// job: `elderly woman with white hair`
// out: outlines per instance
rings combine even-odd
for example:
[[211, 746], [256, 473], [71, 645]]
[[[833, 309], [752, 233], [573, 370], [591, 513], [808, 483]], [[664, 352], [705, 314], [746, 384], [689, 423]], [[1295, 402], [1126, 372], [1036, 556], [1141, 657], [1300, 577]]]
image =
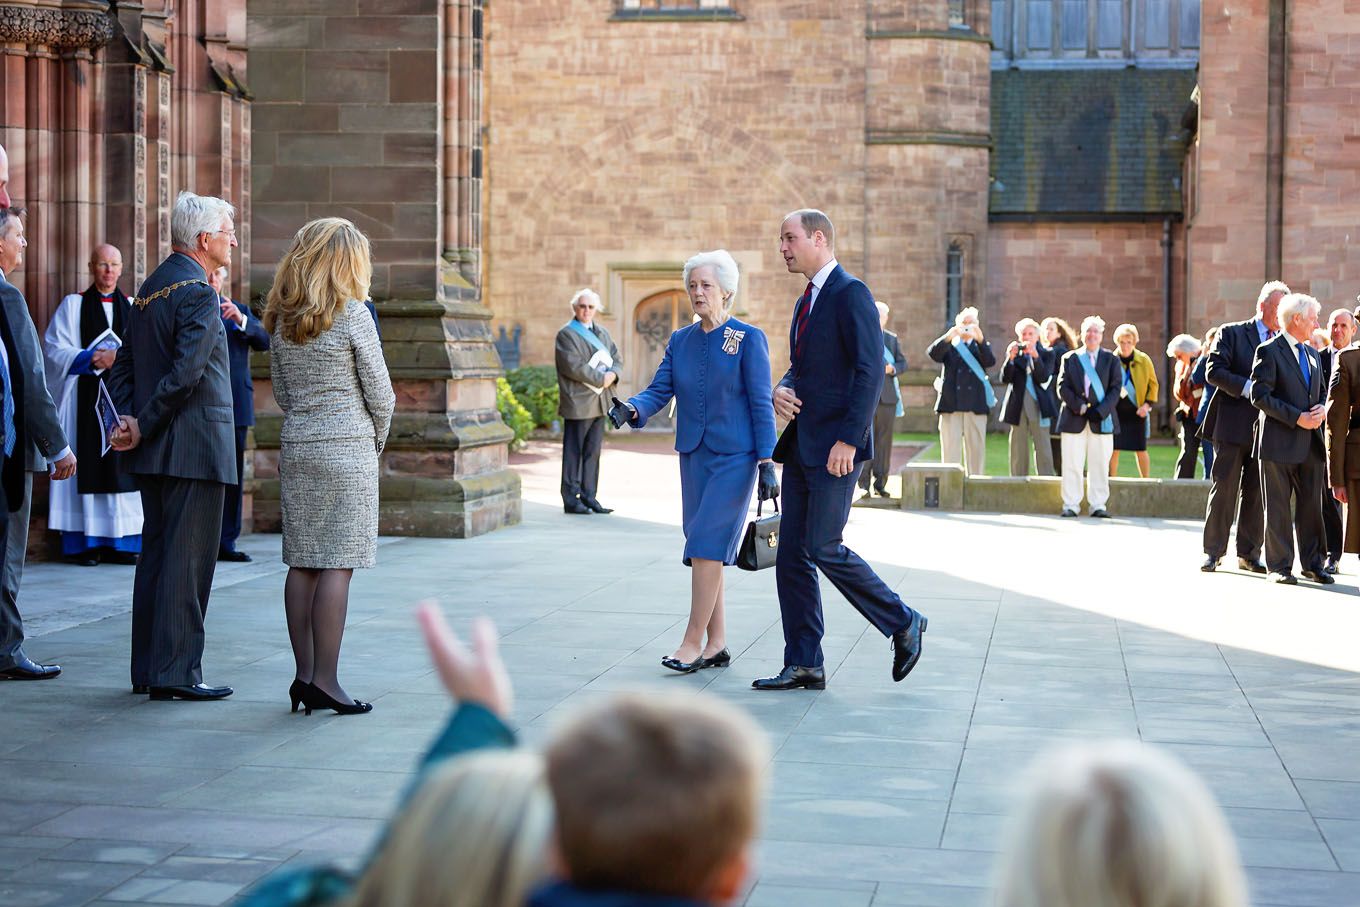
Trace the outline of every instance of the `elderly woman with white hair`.
[[1202, 386], [1197, 387], [1193, 380], [1194, 366], [1202, 351], [1201, 342], [1190, 334], [1178, 334], [1170, 341], [1166, 350], [1167, 357], [1175, 361], [1172, 387], [1177, 406], [1175, 417], [1179, 425], [1180, 453], [1176, 463], [1174, 477], [1178, 479], [1193, 479], [1200, 448], [1200, 440], [1197, 433], [1200, 402], [1204, 392]]
[[1152, 360], [1148, 355], [1137, 348], [1140, 337], [1135, 325], [1125, 322], [1116, 328], [1113, 335], [1121, 368], [1121, 385], [1117, 410], [1119, 428], [1115, 435], [1109, 470], [1111, 475], [1117, 474], [1120, 451], [1134, 451], [1140, 478], [1150, 478], [1150, 457], [1147, 449], [1151, 426], [1150, 413], [1159, 398], [1160, 387]]
[[1247, 907], [1246, 881], [1235, 843], [1222, 812], [1201, 780], [1182, 764], [1159, 750], [1132, 740], [1071, 744], [1040, 757], [1029, 770], [1021, 805], [998, 860], [996, 907], [1091, 907], [1110, 904], [1125, 907]]
[[738, 287], [738, 266], [728, 251], [718, 250], [693, 256], [684, 265], [684, 280], [696, 321], [670, 335], [662, 361], [647, 389], [610, 409], [610, 420], [617, 426], [627, 423], [638, 429], [673, 399], [676, 403], [676, 449], [679, 454], [685, 546], [682, 561], [693, 569], [690, 617], [681, 644], [661, 664], [682, 674], [731, 663], [725, 639], [723, 567], [735, 562], [751, 496], [759, 478], [759, 500], [776, 499], [779, 490], [771, 457], [776, 439], [768, 342], [761, 330], [730, 317], [730, 308]]

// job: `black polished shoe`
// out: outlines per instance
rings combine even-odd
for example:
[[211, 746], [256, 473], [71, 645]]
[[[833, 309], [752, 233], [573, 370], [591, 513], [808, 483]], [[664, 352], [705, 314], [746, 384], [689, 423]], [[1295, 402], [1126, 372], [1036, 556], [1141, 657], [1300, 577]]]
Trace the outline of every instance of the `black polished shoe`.
[[613, 512], [613, 508], [608, 508], [601, 505], [596, 499], [588, 499], [583, 497], [580, 502], [591, 511], [597, 514], [608, 514]]
[[237, 550], [232, 550], [220, 549], [216, 560], [223, 562], [252, 562], [253, 558], [247, 553]]
[[150, 687], [148, 685], [138, 684], [133, 684], [130, 691], [135, 695], [148, 695], [150, 691]]
[[1102, 519], [1108, 519], [1112, 517], [1104, 508], [1098, 508], [1090, 512], [1089, 516], [1093, 518]]
[[890, 497], [890, 494], [886, 488], [876, 488], [875, 492], [878, 496], [886, 498]]
[[149, 691], [150, 699], [154, 701], [167, 701], [177, 699], [188, 701], [211, 701], [223, 699], [233, 694], [234, 690], [230, 687], [210, 687], [202, 683], [190, 685], [166, 686], [150, 686]]
[[704, 659], [701, 657], [696, 658], [693, 662], [684, 662], [671, 656], [661, 658], [661, 665], [673, 671], [681, 673], [693, 673], [701, 669], [704, 665]]
[[97, 554], [92, 550], [78, 554], [69, 556], [63, 559], [70, 564], [85, 567], [94, 567], [99, 565], [100, 561]]
[[296, 713], [301, 705], [305, 700], [308, 684], [296, 678], [289, 687], [289, 695], [291, 703], [291, 712]]
[[917, 612], [913, 612], [911, 623], [906, 627], [894, 633], [891, 638], [891, 647], [893, 651], [892, 677], [895, 682], [899, 682], [909, 674], [919, 660], [922, 650], [922, 635], [927, 629], [929, 619]]
[[1331, 575], [1322, 567], [1319, 567], [1302, 570], [1300, 575], [1304, 578], [1321, 585], [1330, 585], [1336, 582], [1335, 578]]
[[33, 662], [28, 656], [20, 652], [15, 654], [15, 663], [8, 668], [0, 669], [0, 681], [9, 680], [21, 681], [42, 680], [52, 679], [60, 675], [62, 668], [57, 665], [44, 665]]
[[721, 668], [729, 666], [731, 662], [731, 656], [728, 648], [724, 648], [711, 657], [701, 657], [698, 661], [698, 666], [700, 669], [711, 668]]
[[578, 500], [564, 503], [564, 512], [568, 514], [590, 514], [593, 512], [584, 504]]
[[118, 565], [131, 565], [135, 566], [138, 562], [139, 556], [135, 551], [108, 551], [102, 557], [102, 562]]
[[314, 709], [330, 709], [342, 715], [371, 713], [373, 707], [371, 703], [356, 700], [346, 703], [338, 701], [311, 683], [304, 685], [305, 689], [303, 698], [304, 706], [304, 714], [310, 715]]
[[1200, 570], [1207, 573], [1216, 571], [1216, 569], [1220, 562], [1220, 558], [1213, 556], [1206, 556], [1206, 558], [1202, 564]]
[[752, 687], [757, 690], [780, 691], [799, 689], [821, 690], [826, 688], [825, 670], [822, 666], [809, 667], [789, 665], [785, 667], [779, 674], [773, 677], [758, 679], [752, 683]]
[[1267, 574], [1268, 571], [1265, 565], [1260, 561], [1238, 556], [1238, 565], [1239, 569], [1249, 572], [1259, 574]]
[[1279, 573], [1273, 572], [1268, 575], [1268, 580], [1273, 583], [1287, 585], [1297, 585], [1297, 578], [1289, 573]]
[[1078, 516], [1077, 512], [1069, 508], [1065, 508], [1060, 512], [1060, 517], [1065, 518], [1074, 518]]

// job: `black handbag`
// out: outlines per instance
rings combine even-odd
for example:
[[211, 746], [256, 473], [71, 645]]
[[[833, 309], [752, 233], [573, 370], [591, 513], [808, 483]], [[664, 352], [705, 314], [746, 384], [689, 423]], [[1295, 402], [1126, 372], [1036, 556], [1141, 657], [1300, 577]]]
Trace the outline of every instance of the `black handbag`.
[[762, 518], [763, 501], [758, 502], [756, 519], [749, 521], [737, 555], [736, 564], [740, 569], [755, 571], [774, 566], [776, 560], [781, 519], [778, 500], [774, 499], [774, 512], [771, 516]]

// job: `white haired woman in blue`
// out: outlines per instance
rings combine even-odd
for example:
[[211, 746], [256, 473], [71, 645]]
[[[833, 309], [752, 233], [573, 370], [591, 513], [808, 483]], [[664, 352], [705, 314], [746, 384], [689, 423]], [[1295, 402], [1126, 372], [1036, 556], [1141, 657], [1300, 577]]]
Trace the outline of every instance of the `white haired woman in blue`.
[[779, 490], [771, 457], [776, 439], [768, 342], [761, 330], [729, 316], [740, 278], [736, 262], [725, 249], [697, 254], [684, 264], [684, 280], [696, 321], [670, 335], [661, 364], [647, 389], [610, 409], [610, 419], [618, 427], [626, 422], [639, 429], [674, 398], [676, 402], [676, 449], [679, 453], [683, 511], [684, 563], [692, 568], [691, 610], [684, 637], [671, 656], [661, 659], [664, 667], [684, 673], [731, 663], [725, 639], [723, 567], [735, 563], [752, 492], [759, 480], [760, 501], [776, 498]]

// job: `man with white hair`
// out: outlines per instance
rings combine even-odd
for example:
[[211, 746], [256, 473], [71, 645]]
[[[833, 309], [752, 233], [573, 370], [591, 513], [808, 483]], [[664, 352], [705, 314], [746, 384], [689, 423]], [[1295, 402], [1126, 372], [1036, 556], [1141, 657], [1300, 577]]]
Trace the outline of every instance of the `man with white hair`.
[[617, 384], [621, 362], [618, 350], [606, 328], [593, 322], [601, 301], [596, 291], [586, 288], [578, 291], [571, 299], [572, 319], [558, 331], [555, 343], [555, 361], [559, 386], [559, 414], [563, 421], [563, 444], [561, 492], [565, 512], [571, 514], [606, 514], [613, 511], [599, 504], [597, 496], [600, 457], [604, 430], [604, 418], [609, 409], [609, 399], [603, 391]]
[[883, 339], [884, 378], [873, 420], [873, 459], [862, 469], [857, 486], [869, 497], [871, 481], [875, 493], [882, 497], [888, 497], [886, 485], [890, 470], [895, 421], [904, 411], [898, 376], [908, 367], [897, 334], [886, 329], [890, 308], [884, 303], [875, 300]]
[[1078, 515], [1083, 495], [1082, 480], [1084, 469], [1087, 474], [1086, 498], [1093, 518], [1108, 518], [1109, 468], [1115, 434], [1119, 425], [1116, 407], [1123, 382], [1123, 370], [1113, 353], [1100, 349], [1105, 323], [1098, 315], [1084, 318], [1081, 327], [1083, 346], [1064, 355], [1060, 364], [1058, 392], [1061, 403], [1058, 423], [1062, 446], [1061, 517], [1072, 518]]
[[937, 396], [935, 411], [938, 416], [942, 463], [964, 463], [969, 475], [985, 474], [985, 441], [987, 417], [997, 401], [986, 370], [994, 366], [996, 358], [981, 329], [976, 307], [966, 307], [959, 312], [952, 327], [928, 347], [927, 356], [941, 364], [941, 373], [936, 382]]
[[1203, 534], [1204, 572], [1214, 572], [1226, 552], [1236, 512], [1236, 546], [1239, 569], [1264, 575], [1268, 568], [1260, 561], [1264, 529], [1264, 511], [1261, 494], [1260, 471], [1255, 445], [1257, 414], [1250, 401], [1251, 373], [1256, 348], [1276, 336], [1280, 328], [1276, 310], [1281, 299], [1291, 291], [1281, 281], [1269, 281], [1260, 290], [1253, 319], [1222, 325], [1207, 357], [1206, 380], [1216, 389], [1207, 406], [1199, 434], [1212, 442], [1215, 451]]
[[144, 510], [143, 551], [136, 572], [133, 595], [131, 676], [134, 692], [149, 692], [152, 699], [215, 700], [231, 695], [231, 687], [211, 687], [202, 683], [204, 620], [217, 559], [226, 487], [237, 480], [228, 351], [217, 296], [207, 275], [231, 261], [231, 249], [237, 245], [233, 207], [224, 200], [184, 192], [177, 198], [171, 216], [172, 252], [143, 283], [127, 319], [127, 335], [112, 368], [110, 393], [122, 420], [110, 439], [124, 469], [136, 476]]
[[1325, 392], [1318, 355], [1309, 344], [1321, 306], [1313, 297], [1292, 292], [1281, 299], [1277, 310], [1281, 333], [1257, 348], [1250, 376], [1249, 400], [1260, 411], [1257, 443], [1265, 505], [1265, 560], [1271, 582], [1290, 585], [1298, 583], [1293, 574], [1294, 552], [1291, 524], [1297, 536], [1302, 576], [1327, 586], [1336, 580], [1324, 569], [1322, 545], [1323, 525], [1320, 498], [1325, 481], [1325, 443], [1321, 427], [1326, 417]]

